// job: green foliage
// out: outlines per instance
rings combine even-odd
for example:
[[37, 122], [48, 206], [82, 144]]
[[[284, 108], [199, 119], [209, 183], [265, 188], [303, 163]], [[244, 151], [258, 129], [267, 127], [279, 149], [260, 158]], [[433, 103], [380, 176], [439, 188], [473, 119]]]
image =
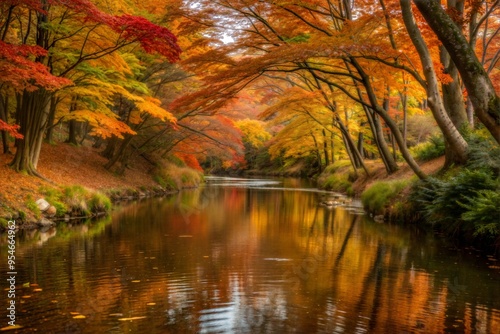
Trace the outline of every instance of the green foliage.
[[41, 217], [41, 212], [36, 203], [31, 196], [28, 196], [27, 203], [26, 201], [26, 206], [34, 215], [37, 219]]
[[409, 181], [407, 180], [399, 180], [397, 181], [382, 181], [376, 182], [370, 187], [363, 192], [361, 196], [361, 200], [365, 209], [369, 212], [375, 215], [383, 214], [387, 206], [390, 205], [392, 200], [408, 185]]
[[345, 193], [350, 196], [352, 196], [354, 192], [353, 191], [352, 184], [353, 183], [348, 180], [348, 175], [342, 174], [333, 174], [329, 176], [328, 176], [324, 184], [323, 184], [325, 189], [334, 191], [339, 192]]
[[8, 224], [8, 220], [4, 218], [0, 217], [0, 230], [5, 230], [7, 228]]
[[412, 191], [411, 199], [429, 223], [437, 223], [446, 231], [453, 233], [459, 232], [464, 235], [468, 236], [489, 234], [498, 236], [498, 221], [500, 206], [499, 181], [488, 168], [472, 170], [465, 169], [453, 176], [443, 180], [432, 178], [423, 181], [419, 181]]
[[56, 216], [61, 217], [69, 211], [78, 215], [88, 215], [103, 212], [108, 212], [112, 207], [110, 198], [103, 193], [90, 191], [78, 185], [64, 187], [60, 190], [48, 187], [41, 187], [40, 191], [48, 202], [56, 208]]
[[167, 155], [166, 161], [178, 167], [185, 167], [186, 165], [184, 161], [178, 157], [174, 155], [169, 155], [168, 157]]
[[39, 190], [44, 196], [46, 201], [56, 208], [56, 215], [57, 217], [61, 217], [65, 215], [68, 210], [67, 206], [66, 205], [63, 201], [63, 194], [60, 190], [53, 188], [42, 186]]
[[318, 183], [319, 187], [329, 190], [345, 193], [350, 196], [355, 195], [352, 187], [352, 183], [354, 179], [350, 173], [352, 171], [350, 162], [347, 160], [339, 160], [334, 163], [326, 167], [318, 179]]
[[324, 173], [326, 173], [330, 174], [334, 173], [340, 169], [346, 167], [350, 167], [351, 165], [350, 161], [348, 160], [337, 160], [337, 161], [330, 165], [326, 167]]
[[467, 223], [474, 224], [475, 230], [475, 235], [484, 235], [496, 237], [500, 235], [500, 193], [497, 188], [497, 190], [483, 190], [476, 193], [474, 198], [468, 198], [467, 200], [470, 204], [460, 204], [466, 209], [461, 218]]
[[19, 210], [19, 217], [21, 221], [26, 221], [27, 215], [25, 211], [21, 210]]
[[310, 34], [306, 33], [302, 34], [300, 34], [291, 38], [288, 38], [284, 40], [288, 43], [303, 43], [307, 42], [310, 38], [311, 37]]
[[476, 170], [479, 169], [492, 172], [497, 178], [500, 174], [500, 146], [488, 135], [482, 135], [478, 132], [472, 132], [465, 135], [469, 145], [469, 158], [467, 163], [467, 167], [472, 170]]
[[111, 210], [112, 204], [110, 198], [108, 197], [104, 194], [100, 192], [94, 192], [91, 196], [88, 205], [89, 208], [92, 213], [98, 213], [107, 212]]
[[70, 209], [72, 211], [79, 214], [88, 215], [90, 212], [87, 203], [88, 192], [81, 186], [71, 186], [63, 188], [63, 199]]
[[444, 155], [445, 153], [445, 147], [444, 138], [440, 135], [433, 135], [429, 137], [428, 141], [417, 145], [411, 148], [411, 151], [416, 160], [421, 161], [428, 161]]

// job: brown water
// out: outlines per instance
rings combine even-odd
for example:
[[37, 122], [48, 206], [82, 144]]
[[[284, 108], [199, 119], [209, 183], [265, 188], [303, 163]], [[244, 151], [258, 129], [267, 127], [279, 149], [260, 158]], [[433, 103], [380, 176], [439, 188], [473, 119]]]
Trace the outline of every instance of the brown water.
[[[18, 332], [59, 333], [441, 333], [445, 332], [500, 333], [500, 273], [497, 261], [471, 249], [457, 250], [449, 248], [436, 238], [407, 228], [377, 223], [349, 207], [326, 208], [318, 205], [325, 194], [307, 189], [297, 180], [286, 180], [285, 184], [262, 181], [224, 180], [212, 179], [205, 188], [189, 191], [167, 198], [153, 199], [129, 205], [116, 211], [109, 219], [72, 227], [60, 227], [46, 231], [18, 232], [17, 237], [17, 255], [16, 323], [25, 327]], [[6, 237], [2, 235], [0, 271], [7, 273]], [[4, 315], [0, 328], [6, 326], [8, 320]]]

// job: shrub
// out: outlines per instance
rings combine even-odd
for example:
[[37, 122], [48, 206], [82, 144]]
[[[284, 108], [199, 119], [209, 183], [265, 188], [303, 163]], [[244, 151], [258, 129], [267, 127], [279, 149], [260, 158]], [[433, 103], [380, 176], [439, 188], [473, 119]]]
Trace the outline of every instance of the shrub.
[[369, 212], [375, 215], [383, 214], [385, 213], [385, 209], [398, 194], [405, 188], [409, 181], [382, 181], [376, 182], [370, 187], [363, 192], [361, 196], [361, 200], [365, 209]]
[[419, 182], [412, 192], [411, 199], [429, 222], [440, 224], [446, 232], [453, 233], [459, 231], [463, 234], [470, 235], [476, 235], [488, 232], [495, 234], [495, 224], [491, 225], [499, 216], [498, 211], [498, 179], [494, 179], [491, 171], [481, 169], [472, 171], [465, 169], [447, 180], [442, 180], [431, 178]]
[[497, 237], [500, 235], [500, 191], [488, 190], [477, 191], [475, 198], [468, 198], [467, 200], [469, 204], [461, 204], [466, 210], [461, 217], [464, 221], [470, 224], [473, 224], [475, 228], [474, 235], [483, 235]]
[[428, 141], [417, 145], [411, 148], [411, 151], [417, 161], [428, 161], [444, 155], [445, 153], [445, 145], [443, 137], [436, 135], [432, 135], [428, 140]]
[[479, 169], [492, 172], [497, 178], [500, 174], [500, 146], [494, 142], [492, 138], [485, 138], [475, 133], [470, 133], [467, 137], [469, 148], [469, 158], [467, 163], [467, 167], [472, 170], [476, 170]]

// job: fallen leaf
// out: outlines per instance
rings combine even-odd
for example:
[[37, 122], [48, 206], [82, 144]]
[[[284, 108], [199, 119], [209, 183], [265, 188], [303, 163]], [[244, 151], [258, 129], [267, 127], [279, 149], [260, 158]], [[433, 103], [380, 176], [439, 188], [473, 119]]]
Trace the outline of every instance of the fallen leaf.
[[1, 328], [0, 327], [0, 331], [6, 331], [18, 329], [23, 328], [23, 326], [15, 324], [17, 325], [13, 326], [8, 326]]
[[74, 318], [72, 319], [84, 319], [87, 317], [83, 315], [77, 315], [72, 317]]
[[129, 321], [138, 320], [146, 318], [145, 316], [139, 316], [139, 317], [123, 318], [117, 319], [120, 321]]

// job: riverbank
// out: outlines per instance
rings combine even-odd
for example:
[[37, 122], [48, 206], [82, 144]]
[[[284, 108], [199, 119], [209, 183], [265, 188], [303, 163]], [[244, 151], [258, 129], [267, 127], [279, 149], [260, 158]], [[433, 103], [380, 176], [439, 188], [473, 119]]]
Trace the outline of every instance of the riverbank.
[[360, 172], [356, 178], [350, 165], [344, 161], [340, 161], [328, 167], [318, 178], [318, 187], [343, 193], [360, 198], [365, 211], [379, 222], [394, 222], [404, 224], [418, 224], [432, 229], [460, 245], [474, 246], [496, 252], [500, 251], [500, 204], [499, 181], [494, 164], [485, 162], [479, 165], [456, 166], [443, 171], [445, 157], [440, 157], [419, 164], [421, 168], [428, 177], [426, 180], [419, 180], [407, 166], [403, 166], [394, 174], [388, 176], [382, 164], [371, 161], [367, 163], [370, 176]]
[[[41, 220], [46, 217], [50, 220], [65, 219], [76, 217], [101, 215], [109, 209], [106, 201], [129, 200], [139, 198], [163, 195], [176, 192], [179, 188], [196, 186], [202, 179], [201, 173], [196, 179], [196, 172], [180, 165], [164, 164], [161, 169], [142, 158], [133, 159], [123, 175], [118, 175], [105, 169], [104, 166], [107, 160], [99, 154], [99, 150], [86, 146], [77, 147], [67, 144], [44, 144], [38, 167], [38, 171], [46, 180], [13, 171], [7, 164], [14, 158], [12, 154], [0, 154], [0, 224], [4, 224], [8, 219], [15, 219], [21, 228], [35, 227], [46, 222]], [[46, 199], [53, 208], [48, 212], [42, 212], [37, 202], [41, 199]], [[168, 178], [164, 175], [170, 173], [172, 177]], [[54, 209], [59, 212], [54, 213]]]
[[[377, 181], [392, 181], [417, 179], [414, 173], [408, 165], [402, 164], [399, 170], [388, 176], [382, 161], [371, 161], [364, 161], [370, 172], [369, 176], [362, 171], [359, 172], [358, 178], [354, 178], [351, 164], [347, 161], [340, 161], [328, 167], [318, 178], [318, 187], [326, 189], [348, 193], [350, 196], [361, 197], [362, 193]], [[421, 168], [427, 175], [433, 175], [439, 172], [444, 167], [444, 156], [419, 164]]]

